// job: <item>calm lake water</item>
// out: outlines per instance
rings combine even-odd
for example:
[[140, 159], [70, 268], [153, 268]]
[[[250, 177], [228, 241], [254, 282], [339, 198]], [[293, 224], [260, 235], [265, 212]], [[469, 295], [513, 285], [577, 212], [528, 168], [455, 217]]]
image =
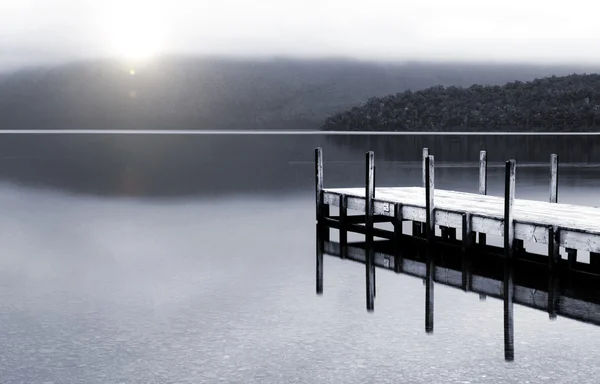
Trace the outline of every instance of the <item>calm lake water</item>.
[[600, 327], [563, 318], [551, 322], [546, 313], [515, 305], [515, 362], [504, 362], [502, 300], [480, 301], [477, 295], [439, 285], [435, 289], [435, 333], [428, 336], [424, 330], [424, 287], [421, 280], [384, 271], [377, 272], [377, 300], [374, 314], [365, 312], [364, 266], [326, 256], [323, 297], [315, 295], [314, 152], [316, 146], [324, 147], [326, 187], [364, 185], [364, 151], [375, 149], [378, 185], [412, 186], [421, 184], [420, 150], [428, 145], [436, 158], [436, 188], [477, 191], [479, 150], [488, 149], [490, 194], [502, 195], [503, 160], [517, 159], [517, 198], [548, 199], [548, 158], [553, 151], [561, 156], [559, 201], [599, 206], [600, 192], [600, 137], [411, 137], [245, 136], [14, 136], [3, 136], [0, 145], [0, 244], [0, 383], [330, 383], [596, 383], [600, 370]]

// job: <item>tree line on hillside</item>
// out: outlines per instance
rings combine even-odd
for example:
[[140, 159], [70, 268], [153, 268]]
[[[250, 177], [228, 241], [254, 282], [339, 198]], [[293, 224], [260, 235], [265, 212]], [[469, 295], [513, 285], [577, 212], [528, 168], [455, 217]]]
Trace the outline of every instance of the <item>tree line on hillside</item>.
[[554, 76], [536, 79], [529, 82], [513, 81], [502, 86], [494, 85], [473, 85], [467, 88], [436, 86], [415, 92], [407, 91], [383, 97], [370, 98], [365, 104], [327, 118], [323, 130], [378, 131], [568, 131], [593, 131], [600, 128], [600, 74], [574, 74], [560, 77]]
[[488, 84], [502, 84], [516, 79], [526, 81], [539, 77], [588, 71], [594, 68], [578, 67], [416, 63], [368, 63], [340, 60], [239, 60], [203, 57], [166, 57], [133, 67], [116, 60], [95, 60], [51, 67], [23, 70], [0, 76], [0, 129], [205, 129], [209, 130], [292, 129], [318, 129], [327, 117], [364, 102], [370, 97], [379, 97], [409, 89], [418, 90], [437, 85], [465, 87], [475, 83]]

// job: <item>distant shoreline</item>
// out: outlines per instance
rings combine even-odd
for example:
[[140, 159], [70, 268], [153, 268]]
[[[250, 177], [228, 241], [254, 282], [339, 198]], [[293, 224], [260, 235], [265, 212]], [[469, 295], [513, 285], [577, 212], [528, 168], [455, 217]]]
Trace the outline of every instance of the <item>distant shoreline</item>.
[[427, 131], [337, 131], [315, 130], [113, 130], [109, 129], [105, 130], [69, 130], [43, 129], [37, 130], [25, 129], [23, 130], [0, 130], [0, 135], [113, 135], [297, 135], [364, 136], [600, 136], [600, 131], [563, 131], [559, 132], [545, 131], [483, 131], [479, 132], [475, 131], [449, 131], [445, 132]]

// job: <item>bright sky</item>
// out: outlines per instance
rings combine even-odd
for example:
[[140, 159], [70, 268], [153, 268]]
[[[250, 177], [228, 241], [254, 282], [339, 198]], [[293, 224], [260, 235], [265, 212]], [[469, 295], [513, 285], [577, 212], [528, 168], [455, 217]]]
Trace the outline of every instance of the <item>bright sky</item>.
[[364, 59], [421, 59], [589, 63], [600, 61], [600, 24], [596, 20], [600, 7], [595, 0], [544, 1], [530, 0], [236, 0], [0, 0], [0, 69], [41, 62], [70, 60], [88, 57], [148, 58], [162, 53], [223, 54], [250, 56], [308, 56], [312, 57], [343, 56]]

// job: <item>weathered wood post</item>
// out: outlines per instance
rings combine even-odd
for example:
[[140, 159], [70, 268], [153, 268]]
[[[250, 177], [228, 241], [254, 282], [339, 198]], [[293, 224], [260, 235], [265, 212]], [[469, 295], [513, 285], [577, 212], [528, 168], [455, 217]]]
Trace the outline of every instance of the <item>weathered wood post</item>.
[[347, 257], [347, 227], [346, 229], [347, 221], [347, 197], [345, 194], [340, 196], [339, 210], [340, 226], [339, 233], [339, 237], [341, 249], [341, 258], [344, 259]]
[[372, 312], [374, 309], [375, 287], [375, 271], [374, 260], [373, 237], [374, 220], [373, 215], [374, 206], [373, 205], [373, 201], [375, 192], [374, 179], [374, 151], [370, 151], [366, 153], [365, 194], [366, 238], [366, 246], [367, 250], [366, 257], [366, 303], [367, 311]]
[[316, 231], [317, 236], [316, 243], [317, 252], [316, 253], [316, 293], [320, 296], [323, 292], [323, 253], [322, 244], [325, 239], [325, 231], [323, 228], [323, 217], [325, 213], [323, 206], [323, 159], [322, 150], [320, 147], [315, 149], [315, 175], [316, 213], [317, 228]]
[[433, 333], [434, 325], [434, 265], [433, 261], [434, 255], [435, 223], [434, 208], [435, 210], [434, 197], [434, 188], [435, 183], [434, 172], [434, 157], [430, 155], [426, 159], [426, 183], [425, 187], [426, 209], [426, 228], [427, 244], [426, 267], [426, 307], [425, 311], [426, 323], [425, 325], [426, 333]]
[[402, 204], [398, 203], [395, 203], [394, 208], [394, 219], [393, 223], [394, 227], [394, 251], [395, 261], [394, 265], [396, 274], [402, 272], [402, 234], [403, 234], [402, 227], [403, 221]]
[[513, 311], [513, 296], [514, 292], [513, 273], [513, 263], [515, 240], [513, 213], [513, 205], [515, 193], [516, 165], [515, 160], [510, 160], [506, 162], [505, 178], [504, 227], [504, 244], [505, 262], [504, 285], [504, 337], [505, 361], [514, 361], [514, 334]]
[[557, 203], [558, 193], [558, 155], [554, 154], [551, 154], [550, 161], [550, 180], [549, 203]]
[[[423, 148], [422, 155], [422, 184], [425, 189], [426, 185], [426, 159], [428, 158], [429, 154], [429, 149], [427, 148]], [[415, 222], [413, 222], [413, 236], [424, 236], [425, 234], [425, 223]]]
[[[488, 181], [487, 172], [487, 152], [484, 150], [480, 151], [479, 164], [479, 194], [487, 195], [487, 179]], [[487, 238], [485, 233], [479, 233], [479, 243], [481, 246], [485, 246], [487, 242]], [[484, 301], [486, 298], [486, 294], [479, 294], [480, 300]]]
[[465, 292], [469, 292], [471, 289], [471, 267], [470, 263], [471, 249], [473, 243], [473, 239], [472, 224], [471, 214], [467, 212], [462, 215], [462, 269], [463, 267], [462, 276], [462, 288]]
[[[480, 151], [479, 170], [479, 194], [483, 195], [487, 195], [487, 154], [485, 150]], [[479, 244], [486, 246], [486, 233], [479, 233]]]

